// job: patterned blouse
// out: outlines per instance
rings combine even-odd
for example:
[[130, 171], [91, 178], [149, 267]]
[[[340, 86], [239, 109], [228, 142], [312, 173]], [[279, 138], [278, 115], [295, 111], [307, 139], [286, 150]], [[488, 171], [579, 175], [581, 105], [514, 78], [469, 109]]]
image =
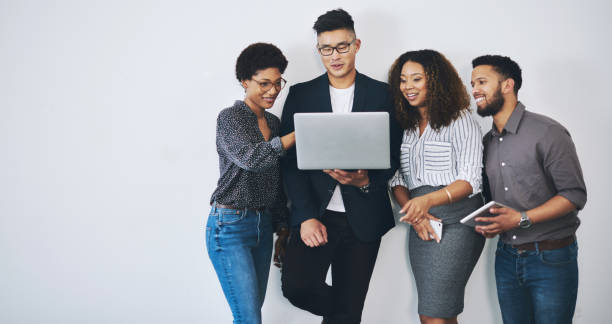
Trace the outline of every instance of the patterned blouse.
[[283, 190], [280, 172], [280, 165], [279, 158], [286, 153], [282, 147], [279, 132], [280, 123], [279, 118], [268, 112], [263, 112], [271, 132], [270, 141], [265, 140], [258, 126], [257, 117], [243, 101], [236, 101], [233, 106], [222, 110], [218, 115], [216, 133], [216, 143], [219, 159], [220, 175], [217, 186], [210, 199], [211, 204], [215, 201], [220, 204], [233, 206], [237, 208], [267, 208], [271, 212], [276, 231], [281, 227], [287, 227], [288, 210], [286, 206], [287, 201]]
[[445, 186], [457, 180], [464, 180], [470, 183], [474, 194], [481, 192], [482, 178], [482, 158], [483, 154], [482, 133], [480, 127], [474, 119], [468, 110], [462, 114], [448, 126], [444, 127], [437, 131], [433, 129], [428, 124], [420, 138], [418, 129], [404, 131], [401, 147], [400, 168], [389, 182], [391, 188], [399, 185], [411, 190], [418, 187], [427, 185], [432, 186]]

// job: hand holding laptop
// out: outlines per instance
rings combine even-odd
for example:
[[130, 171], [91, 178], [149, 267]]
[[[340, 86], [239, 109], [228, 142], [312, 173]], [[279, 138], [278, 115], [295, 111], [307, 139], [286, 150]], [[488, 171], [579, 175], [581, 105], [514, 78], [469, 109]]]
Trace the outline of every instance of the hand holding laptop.
[[369, 183], [368, 170], [358, 170], [354, 172], [347, 171], [338, 169], [326, 169], [322, 172], [324, 172], [340, 183], [346, 185], [351, 185], [357, 187], [363, 187]]

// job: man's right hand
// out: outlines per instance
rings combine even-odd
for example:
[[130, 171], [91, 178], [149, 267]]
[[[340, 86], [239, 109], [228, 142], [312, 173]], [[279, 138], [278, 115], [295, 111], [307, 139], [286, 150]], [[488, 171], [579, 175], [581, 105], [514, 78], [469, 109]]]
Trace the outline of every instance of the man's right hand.
[[316, 218], [312, 218], [305, 221], [301, 223], [300, 230], [301, 239], [307, 246], [312, 247], [317, 247], [325, 244], [328, 242], [327, 235], [327, 231], [325, 226]]

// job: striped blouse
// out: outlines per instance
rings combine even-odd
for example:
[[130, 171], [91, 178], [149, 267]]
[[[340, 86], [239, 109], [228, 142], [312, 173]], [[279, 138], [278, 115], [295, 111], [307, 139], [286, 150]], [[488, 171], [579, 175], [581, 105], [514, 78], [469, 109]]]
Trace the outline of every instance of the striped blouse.
[[481, 129], [468, 110], [448, 126], [444, 127], [437, 131], [433, 129], [428, 124], [420, 138], [418, 128], [411, 131], [405, 130], [401, 146], [400, 167], [393, 178], [389, 182], [389, 187], [402, 186], [410, 190], [424, 185], [437, 186], [445, 186], [457, 180], [464, 180], [470, 183], [474, 194], [481, 192], [482, 176], [482, 155], [483, 149]]

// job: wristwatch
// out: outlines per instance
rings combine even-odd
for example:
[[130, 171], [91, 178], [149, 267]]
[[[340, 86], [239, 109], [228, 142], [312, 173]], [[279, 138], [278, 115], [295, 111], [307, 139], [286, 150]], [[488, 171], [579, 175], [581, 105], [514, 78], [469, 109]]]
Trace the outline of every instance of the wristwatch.
[[529, 228], [532, 224], [532, 223], [528, 216], [527, 216], [525, 211], [521, 211], [523, 212], [520, 212], [521, 217], [519, 223], [519, 227], [524, 229]]
[[370, 183], [368, 183], [365, 185], [358, 188], [364, 193], [369, 193], [370, 189]]

